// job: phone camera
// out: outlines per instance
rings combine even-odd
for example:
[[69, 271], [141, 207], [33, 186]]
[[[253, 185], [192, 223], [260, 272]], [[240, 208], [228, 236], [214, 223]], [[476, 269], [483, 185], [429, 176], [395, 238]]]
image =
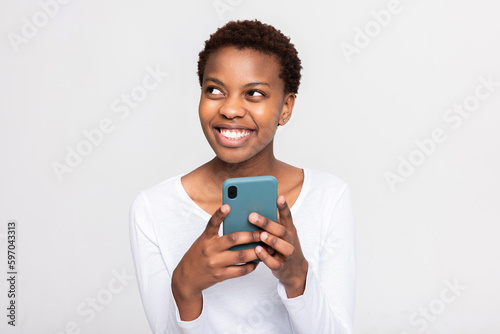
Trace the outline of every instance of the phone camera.
[[237, 187], [235, 186], [230, 186], [228, 189], [228, 197], [231, 199], [233, 199], [237, 197]]

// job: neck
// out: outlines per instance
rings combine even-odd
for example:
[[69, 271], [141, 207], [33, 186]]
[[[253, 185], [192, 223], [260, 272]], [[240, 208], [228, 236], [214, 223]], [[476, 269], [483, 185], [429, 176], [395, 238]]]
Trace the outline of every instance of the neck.
[[229, 163], [222, 160], [218, 157], [209, 162], [210, 169], [217, 178], [219, 182], [223, 182], [225, 179], [239, 177], [243, 177], [267, 175], [272, 175], [276, 176], [278, 167], [280, 161], [275, 158], [273, 151], [272, 148], [266, 152], [262, 152], [262, 154], [254, 157], [252, 159], [238, 163]]

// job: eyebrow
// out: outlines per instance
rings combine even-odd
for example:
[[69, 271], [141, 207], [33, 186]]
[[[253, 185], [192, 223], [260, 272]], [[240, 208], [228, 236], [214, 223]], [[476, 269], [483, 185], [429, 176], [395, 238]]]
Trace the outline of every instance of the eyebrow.
[[[242, 87], [246, 88], [260, 85], [264, 85], [270, 87], [272, 86], [268, 83], [264, 82], [252, 82], [247, 84], [246, 84]], [[213, 77], [209, 77], [204, 80], [205, 82], [210, 81], [214, 82], [215, 83], [224, 87], [226, 87], [224, 83], [218, 79]]]
[[252, 82], [254, 83], [249, 83], [245, 85], [244, 84], [244, 88], [253, 87], [251, 86], [265, 85], [269, 87], [270, 87], [272, 86], [268, 83], [264, 82]]
[[204, 82], [211, 81], [215, 83], [224, 87], [225, 87], [225, 84], [221, 81], [216, 78], [212, 77], [209, 77], [205, 79]]

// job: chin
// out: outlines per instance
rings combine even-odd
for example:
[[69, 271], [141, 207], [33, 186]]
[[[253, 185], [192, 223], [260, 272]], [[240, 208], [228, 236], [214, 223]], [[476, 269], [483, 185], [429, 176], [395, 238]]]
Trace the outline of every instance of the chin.
[[234, 152], [232, 153], [223, 152], [225, 153], [220, 153], [215, 152], [218, 158], [219, 159], [224, 162], [230, 164], [237, 164], [242, 163], [251, 159], [251, 155], [249, 158], [248, 154], [239, 154]]
[[223, 155], [217, 155], [218, 158], [222, 161], [229, 164], [236, 164], [244, 162], [249, 159], [240, 158], [236, 156], [232, 155], [233, 156]]

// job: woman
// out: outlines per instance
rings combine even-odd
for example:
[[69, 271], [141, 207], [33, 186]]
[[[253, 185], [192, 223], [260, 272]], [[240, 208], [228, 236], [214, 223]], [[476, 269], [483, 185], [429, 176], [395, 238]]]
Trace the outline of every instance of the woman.
[[[230, 22], [211, 35], [199, 57], [198, 72], [201, 88], [199, 115], [203, 131], [215, 154], [215, 158], [187, 174], [178, 175], [144, 191], [134, 201], [131, 211], [131, 241], [140, 291], [148, 320], [154, 333], [352, 333], [354, 294], [354, 234], [349, 192], [346, 184], [335, 176], [314, 170], [298, 168], [275, 159], [272, 143], [278, 126], [285, 126], [291, 117], [299, 84], [301, 64], [296, 51], [289, 39], [273, 27], [255, 20]], [[221, 224], [231, 207], [222, 204], [222, 183], [226, 178], [271, 175], [278, 179], [278, 222], [271, 221], [255, 213], [249, 215], [250, 222], [264, 231], [238, 232], [222, 236]], [[228, 250], [233, 246], [262, 240], [267, 246], [237, 251]], [[260, 264], [251, 261], [258, 258], [262, 260]]]

